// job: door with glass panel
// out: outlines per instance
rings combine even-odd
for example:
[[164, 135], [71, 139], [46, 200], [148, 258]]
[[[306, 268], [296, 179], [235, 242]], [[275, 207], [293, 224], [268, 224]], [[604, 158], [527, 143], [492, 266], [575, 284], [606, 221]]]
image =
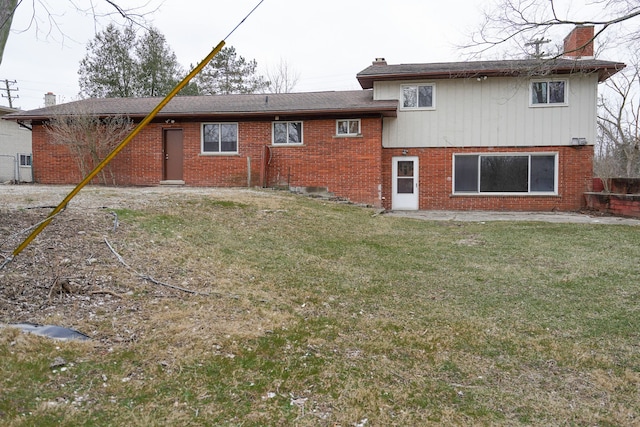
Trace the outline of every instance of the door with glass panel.
[[392, 172], [392, 210], [418, 210], [419, 206], [419, 191], [418, 161], [418, 157], [404, 157], [395, 157], [392, 159], [393, 163]]

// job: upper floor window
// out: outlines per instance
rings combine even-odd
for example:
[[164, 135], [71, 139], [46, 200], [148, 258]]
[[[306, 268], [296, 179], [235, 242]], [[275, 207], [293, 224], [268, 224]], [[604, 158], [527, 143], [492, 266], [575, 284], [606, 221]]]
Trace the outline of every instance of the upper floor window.
[[238, 123], [206, 123], [202, 125], [202, 153], [213, 154], [232, 154], [238, 152]]
[[428, 84], [424, 85], [403, 85], [401, 89], [402, 91], [402, 109], [433, 109], [435, 105], [434, 99], [435, 97], [435, 88], [433, 84]]
[[359, 119], [354, 119], [352, 120], [337, 120], [336, 125], [336, 134], [339, 136], [356, 136], [361, 134], [361, 123]]
[[303, 144], [303, 129], [302, 122], [273, 122], [273, 145], [282, 144]]
[[530, 86], [531, 100], [531, 105], [535, 106], [554, 105], [567, 105], [567, 82], [563, 80], [554, 80], [552, 81], [532, 81]]
[[29, 154], [20, 154], [19, 156], [20, 166], [24, 166], [28, 167], [32, 166], [32, 156]]

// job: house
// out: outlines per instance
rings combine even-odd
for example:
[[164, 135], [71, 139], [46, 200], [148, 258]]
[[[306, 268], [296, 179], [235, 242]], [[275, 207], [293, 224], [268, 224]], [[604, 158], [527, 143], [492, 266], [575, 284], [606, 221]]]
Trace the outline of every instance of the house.
[[584, 205], [583, 193], [591, 187], [593, 148], [596, 139], [596, 114], [598, 85], [623, 68], [625, 64], [593, 59], [594, 26], [578, 26], [564, 39], [564, 56], [544, 61], [540, 59], [425, 64], [389, 65], [381, 58], [356, 76], [364, 89], [373, 89], [373, 100], [399, 99], [398, 117], [383, 119], [383, 182], [390, 183], [383, 192], [387, 207], [394, 209], [515, 210], [576, 210]]
[[[297, 188], [323, 188], [339, 197], [358, 202], [381, 206], [382, 176], [381, 152], [382, 116], [397, 114], [397, 100], [373, 101], [370, 91], [358, 90], [339, 92], [176, 97], [110, 163], [118, 185], [137, 185], [182, 184], [192, 186], [218, 186], [222, 187], [261, 186]], [[77, 184], [82, 178], [74, 158], [66, 146], [53, 144], [44, 123], [51, 117], [68, 115], [70, 111], [87, 111], [100, 116], [124, 114], [138, 123], [160, 102], [159, 98], [109, 98], [82, 100], [12, 115], [12, 120], [29, 121], [33, 129], [35, 181], [48, 184]]]
[[[176, 183], [193, 186], [281, 186], [297, 190], [322, 189], [350, 201], [396, 210], [424, 209], [570, 211], [584, 207], [584, 193], [590, 189], [596, 128], [596, 107], [598, 85], [623, 68], [625, 64], [593, 59], [593, 26], [577, 26], [565, 40], [565, 56], [553, 59], [539, 59], [391, 65], [379, 58], [356, 76], [363, 90], [336, 92], [175, 97], [141, 133], [112, 161], [117, 185], [154, 185]], [[33, 125], [35, 180], [44, 184], [75, 184], [82, 179], [68, 149], [52, 144], [43, 124], [52, 116], [65, 114], [65, 104], [11, 115], [10, 119]], [[84, 109], [103, 116], [124, 114], [138, 122], [159, 103], [159, 98], [132, 99], [91, 99], [80, 101]]]
[[[14, 121], [0, 120], [0, 182], [32, 182], [32, 152], [31, 133], [28, 127], [25, 127]], [[0, 116], [18, 112], [19, 110], [7, 107], [0, 106]]]

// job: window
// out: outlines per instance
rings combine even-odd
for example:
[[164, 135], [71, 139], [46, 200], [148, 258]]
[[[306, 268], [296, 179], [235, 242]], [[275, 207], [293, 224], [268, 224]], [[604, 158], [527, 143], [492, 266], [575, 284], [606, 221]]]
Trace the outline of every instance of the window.
[[19, 156], [20, 166], [31, 167], [32, 165], [32, 155], [30, 154], [20, 154]]
[[535, 81], [531, 82], [531, 105], [535, 106], [556, 105], [567, 105], [566, 90], [567, 82], [562, 80], [560, 81]]
[[273, 122], [273, 144], [303, 144], [303, 133], [302, 122]]
[[472, 155], [454, 155], [454, 193], [551, 193], [556, 194], [556, 154], [524, 154], [481, 155], [476, 154]]
[[212, 154], [237, 153], [238, 151], [238, 127], [237, 123], [206, 123], [202, 125], [202, 153]]
[[434, 93], [435, 89], [433, 84], [426, 85], [402, 85], [402, 105], [403, 109], [430, 109], [434, 108]]
[[340, 136], [355, 136], [361, 134], [360, 123], [359, 118], [354, 120], [337, 120], [336, 125], [336, 134]]

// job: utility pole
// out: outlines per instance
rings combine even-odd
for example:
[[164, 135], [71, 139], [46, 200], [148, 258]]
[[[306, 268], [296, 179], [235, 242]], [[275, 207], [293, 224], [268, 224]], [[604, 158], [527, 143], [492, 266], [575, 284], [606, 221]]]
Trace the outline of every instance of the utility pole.
[[12, 88], [12, 86], [17, 84], [17, 81], [9, 81], [8, 79], [4, 79], [6, 95], [2, 94], [3, 99], [4, 98], [8, 98], [9, 106], [11, 108], [13, 108], [13, 99], [17, 99], [20, 97], [17, 95], [12, 95], [12, 92], [16, 92], [20, 89], [16, 88], [18, 87]]
[[552, 40], [541, 38], [539, 39], [533, 40], [529, 43], [525, 43], [525, 46], [535, 46], [535, 53], [530, 55], [536, 59], [540, 59], [546, 55], [546, 52], [541, 52], [541, 47], [542, 45], [550, 42]]

